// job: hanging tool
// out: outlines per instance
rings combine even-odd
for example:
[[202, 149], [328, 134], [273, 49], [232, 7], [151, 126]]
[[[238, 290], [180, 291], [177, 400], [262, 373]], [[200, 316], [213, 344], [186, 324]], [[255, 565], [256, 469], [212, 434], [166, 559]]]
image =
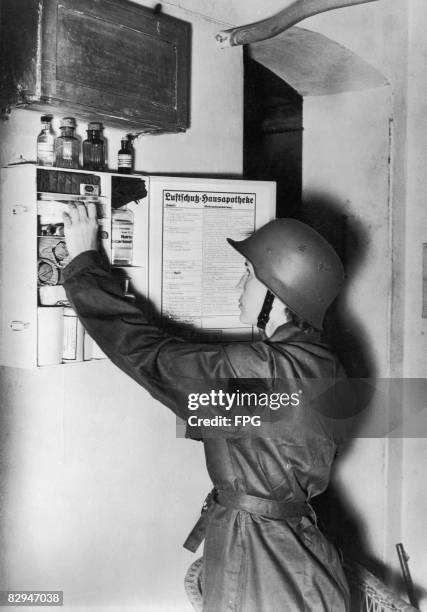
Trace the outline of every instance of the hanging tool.
[[399, 558], [400, 564], [408, 595], [409, 601], [413, 607], [419, 610], [419, 607], [417, 599], [415, 595], [414, 587], [408, 564], [409, 557], [405, 551], [402, 543], [396, 544], [397, 553]]
[[294, 25], [307, 18], [320, 13], [340, 8], [373, 2], [379, 0], [294, 0], [290, 5], [278, 13], [266, 19], [250, 24], [218, 32], [216, 36], [216, 41], [220, 48], [248, 44], [272, 38]]

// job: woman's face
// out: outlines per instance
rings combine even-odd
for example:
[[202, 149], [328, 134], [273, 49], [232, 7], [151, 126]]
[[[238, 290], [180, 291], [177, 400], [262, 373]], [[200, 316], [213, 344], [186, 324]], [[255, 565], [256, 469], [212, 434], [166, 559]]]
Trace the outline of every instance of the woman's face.
[[245, 272], [238, 283], [237, 288], [241, 290], [241, 293], [239, 301], [240, 315], [240, 321], [245, 324], [257, 325], [258, 316], [262, 308], [266, 294], [267, 288], [255, 277], [252, 264], [248, 261], [245, 261]]

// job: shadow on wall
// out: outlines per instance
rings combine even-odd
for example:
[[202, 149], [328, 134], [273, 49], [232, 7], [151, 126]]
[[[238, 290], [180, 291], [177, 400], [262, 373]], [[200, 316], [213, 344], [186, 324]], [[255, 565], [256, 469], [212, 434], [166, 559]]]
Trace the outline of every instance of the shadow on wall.
[[[356, 318], [352, 312], [352, 305], [348, 300], [344, 288], [343, 294], [328, 311], [324, 327], [326, 341], [331, 345], [343, 364], [349, 378], [368, 379], [367, 384], [363, 381], [357, 381], [358, 404], [362, 409], [355, 421], [356, 426], [352, 433], [352, 438], [340, 451], [333, 470], [337, 470], [339, 462], [344, 458], [356, 438], [359, 427], [363, 428], [370, 413], [367, 409], [363, 415], [363, 407], [368, 407], [375, 384], [369, 384], [369, 378], [373, 383], [378, 374], [378, 369], [374, 360], [372, 348], [367, 328], [363, 324], [363, 319]], [[406, 586], [401, 574], [372, 555], [369, 549], [365, 528], [357, 514], [340, 487], [335, 484], [332, 477], [332, 482], [325, 492], [311, 501], [316, 512], [321, 530], [342, 552], [344, 557], [358, 562], [387, 584], [392, 584], [395, 591], [406, 594]], [[346, 203], [324, 193], [312, 193], [305, 196], [298, 218], [314, 228], [331, 243], [343, 262], [348, 283], [359, 276], [361, 270], [370, 263], [367, 257], [370, 231], [361, 221], [344, 212], [347, 208]], [[426, 590], [420, 585], [414, 585], [415, 594], [419, 598], [426, 596]]]
[[[331, 243], [343, 262], [347, 280], [357, 276], [362, 266], [366, 265], [366, 258], [368, 238], [368, 229], [344, 213], [345, 208], [344, 203], [330, 196], [319, 193], [309, 195], [304, 200], [299, 218], [315, 229]], [[367, 332], [362, 323], [352, 313], [350, 308], [345, 307], [346, 299], [345, 289], [343, 293], [328, 311], [324, 324], [325, 338], [338, 355], [347, 373], [350, 378], [374, 378], [377, 373]]]
[[[392, 585], [392, 590], [397, 594], [408, 600], [406, 584], [400, 572], [391, 569], [390, 562], [386, 564], [376, 558], [369, 553], [363, 527], [354, 512], [352, 512], [350, 504], [346, 503], [341, 490], [331, 484], [325, 493], [313, 499], [311, 503], [316, 512], [320, 529], [326, 536], [340, 551], [345, 559], [358, 562], [387, 585]], [[427, 595], [426, 589], [418, 584], [414, 584], [414, 592], [418, 601]]]
[[[347, 280], [353, 278], [366, 263], [367, 228], [355, 223], [345, 213], [345, 204], [329, 195], [314, 192], [304, 198], [299, 219], [317, 230], [334, 248], [342, 260]], [[357, 379], [374, 378], [376, 369], [366, 330], [361, 322], [355, 318], [350, 309], [346, 307], [345, 288], [343, 294], [327, 312], [324, 327], [324, 337], [338, 355], [349, 377]], [[329, 539], [334, 542], [345, 555], [366, 564], [367, 554], [367, 543], [363, 535], [363, 527], [351, 507], [345, 500], [341, 491], [331, 484], [326, 492], [313, 500], [313, 505], [318, 516], [320, 526]], [[352, 442], [343, 447], [339, 460], [346, 454]], [[363, 407], [368, 404], [370, 397], [360, 398]], [[352, 441], [358, 432], [353, 431]]]

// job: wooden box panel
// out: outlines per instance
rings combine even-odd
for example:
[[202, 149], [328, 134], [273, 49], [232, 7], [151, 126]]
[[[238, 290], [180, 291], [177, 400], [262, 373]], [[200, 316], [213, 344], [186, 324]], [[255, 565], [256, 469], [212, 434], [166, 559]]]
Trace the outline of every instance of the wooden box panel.
[[[128, 97], [136, 109], [139, 98], [148, 99], [153, 106], [158, 105], [172, 109], [176, 109], [176, 49], [170, 42], [153, 38], [141, 31], [123, 27], [120, 23], [113, 23], [58, 6], [57, 76], [57, 81], [80, 84], [104, 93], [119, 94]], [[123, 47], [118, 54], [118, 43], [123, 39]]]
[[[189, 111], [188, 106], [191, 33], [190, 24], [152, 11], [131, 2], [115, 0], [21, 0], [4, 0], [2, 11], [2, 27], [8, 39], [3, 45], [2, 73], [9, 101], [29, 104], [37, 110], [58, 112], [62, 115], [71, 113], [79, 118], [93, 120], [97, 118], [117, 127], [152, 132], [175, 132], [185, 130], [189, 124]], [[25, 40], [19, 26], [24, 24]], [[14, 40], [20, 41], [18, 48]], [[19, 6], [21, 16], [16, 12]]]

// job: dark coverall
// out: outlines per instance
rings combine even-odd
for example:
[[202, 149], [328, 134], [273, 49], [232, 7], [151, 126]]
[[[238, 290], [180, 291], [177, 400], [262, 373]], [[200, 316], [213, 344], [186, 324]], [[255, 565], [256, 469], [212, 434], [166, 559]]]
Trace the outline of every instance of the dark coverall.
[[[322, 612], [341, 612], [349, 609], [348, 587], [335, 549], [318, 529], [314, 516], [282, 517], [263, 511], [263, 500], [304, 502], [324, 491], [327, 486], [337, 446], [332, 429], [328, 429], [328, 419], [316, 418], [317, 412], [300, 407], [287, 407], [287, 412], [271, 426], [269, 435], [245, 435], [241, 427], [223, 428], [224, 435], [205, 436], [203, 431], [189, 436], [203, 438], [208, 472], [217, 490], [236, 500], [232, 503], [218, 501], [210, 505], [205, 533], [203, 580], [204, 611], [209, 612]], [[276, 389], [275, 380], [298, 380], [296, 390], [304, 380], [329, 379], [344, 376], [337, 360], [317, 334], [306, 335], [289, 322], [282, 326], [269, 338], [258, 342], [210, 343], [192, 343], [165, 333], [149, 323], [141, 310], [123, 296], [103, 257], [95, 251], [88, 251], [76, 257], [65, 269], [65, 287], [68, 297], [88, 332], [114, 363], [180, 417], [187, 420], [189, 413], [184, 398], [194, 391], [193, 381], [255, 379], [261, 379], [270, 392]], [[190, 414], [214, 416], [219, 410], [211, 407]], [[254, 505], [255, 498], [261, 498], [259, 510]]]

